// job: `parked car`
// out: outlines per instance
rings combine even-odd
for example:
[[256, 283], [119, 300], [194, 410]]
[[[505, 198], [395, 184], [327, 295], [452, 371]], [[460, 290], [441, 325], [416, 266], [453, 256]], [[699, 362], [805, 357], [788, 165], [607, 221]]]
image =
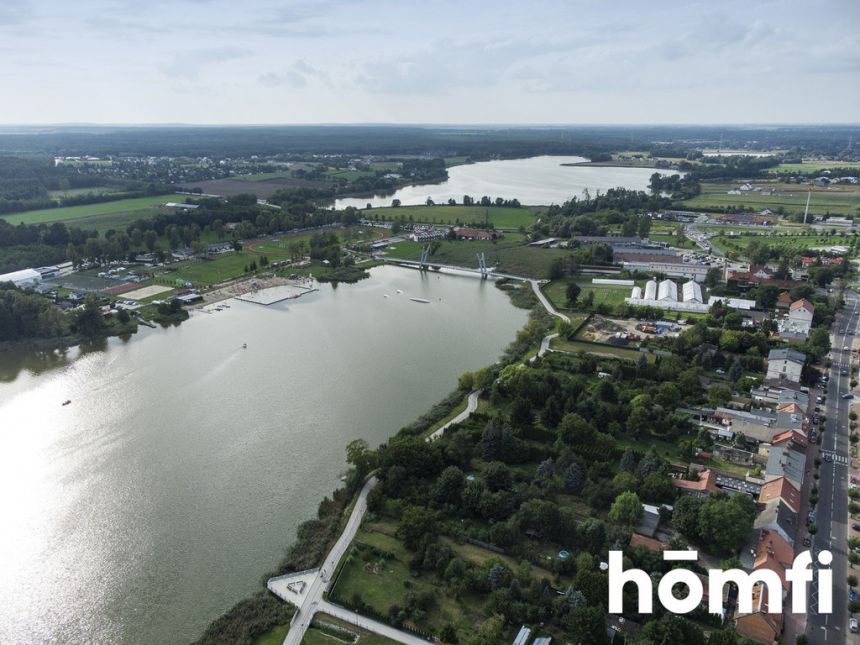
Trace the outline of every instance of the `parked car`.
[[853, 393], [849, 392], [847, 392], [842, 395], [843, 400], [844, 399], [849, 399], [853, 398]]
[[860, 596], [857, 591], [853, 589], [849, 589], [848, 597], [849, 601], [853, 601], [857, 600]]
[[811, 539], [808, 537], [807, 537], [803, 539], [803, 546], [806, 547], [810, 547], [811, 545]]
[[857, 531], [860, 531], [860, 524], [856, 523], [853, 523], [851, 528]]
[[849, 621], [849, 628], [852, 633], [856, 633], [860, 632], [860, 621], [853, 617]]

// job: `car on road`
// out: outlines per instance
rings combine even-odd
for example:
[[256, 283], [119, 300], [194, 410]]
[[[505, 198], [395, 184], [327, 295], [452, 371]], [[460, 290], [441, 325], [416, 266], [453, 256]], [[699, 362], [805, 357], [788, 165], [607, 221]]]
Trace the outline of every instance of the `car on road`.
[[832, 455], [828, 453], [824, 455], [824, 461], [829, 463], [833, 461], [833, 455]]
[[841, 374], [844, 375], [848, 375], [848, 370], [844, 368], [841, 370]]
[[852, 617], [849, 621], [849, 628], [852, 633], [856, 633], [860, 632], [860, 621], [856, 618]]

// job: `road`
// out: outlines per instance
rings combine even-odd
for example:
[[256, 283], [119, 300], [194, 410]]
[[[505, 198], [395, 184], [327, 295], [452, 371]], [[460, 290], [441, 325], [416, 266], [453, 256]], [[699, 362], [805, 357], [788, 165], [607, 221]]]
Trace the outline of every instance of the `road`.
[[538, 299], [546, 310], [552, 315], [558, 317], [564, 321], [569, 323], [570, 319], [565, 315], [557, 311], [540, 289], [540, 282], [536, 280], [529, 280], [533, 291]]
[[[831, 645], [845, 643], [848, 636], [847, 559], [848, 515], [847, 507], [848, 467], [850, 460], [848, 434], [850, 400], [843, 399], [842, 395], [850, 391], [852, 334], [841, 334], [842, 330], [856, 333], [860, 319], [856, 315], [860, 309], [860, 300], [855, 292], [845, 291], [845, 308], [837, 314], [832, 344], [833, 367], [826, 391], [826, 431], [822, 433], [820, 455], [833, 455], [833, 462], [823, 461], [819, 471], [819, 500], [816, 510], [816, 524], [818, 531], [813, 540], [814, 552], [827, 549], [833, 553], [833, 613], [827, 616], [817, 613], [817, 575], [811, 585], [807, 632], [811, 643]], [[842, 365], [849, 371], [847, 375], [842, 374]]]
[[428, 441], [434, 441], [443, 435], [449, 427], [466, 419], [477, 409], [479, 397], [481, 393], [480, 388], [470, 393], [467, 400], [467, 408], [461, 412], [432, 433], [427, 438]]
[[350, 517], [344, 530], [327, 556], [319, 571], [312, 582], [308, 586], [308, 590], [292, 621], [290, 629], [284, 641], [284, 645], [300, 645], [313, 616], [318, 610], [321, 601], [330, 581], [330, 577], [352, 541], [360, 525], [367, 508], [367, 496], [377, 483], [376, 477], [372, 477], [364, 485], [357, 499]]
[[317, 610], [368, 631], [384, 636], [395, 641], [412, 645], [427, 645], [428, 641], [394, 628], [386, 624], [358, 614], [352, 611], [326, 601], [322, 601], [317, 608]]

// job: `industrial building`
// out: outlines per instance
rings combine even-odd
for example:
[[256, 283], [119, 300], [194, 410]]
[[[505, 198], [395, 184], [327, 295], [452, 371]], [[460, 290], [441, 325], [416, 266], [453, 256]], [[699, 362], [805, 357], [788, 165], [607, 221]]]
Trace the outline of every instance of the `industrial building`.
[[671, 279], [665, 279], [659, 283], [657, 295], [657, 300], [662, 301], [666, 301], [677, 302], [678, 299], [677, 294], [677, 286]]
[[40, 272], [30, 268], [4, 274], [0, 274], [0, 283], [10, 282], [20, 289], [35, 287], [41, 280], [41, 276]]
[[701, 286], [696, 282], [691, 280], [685, 283], [682, 288], [682, 300], [686, 302], [704, 303]]

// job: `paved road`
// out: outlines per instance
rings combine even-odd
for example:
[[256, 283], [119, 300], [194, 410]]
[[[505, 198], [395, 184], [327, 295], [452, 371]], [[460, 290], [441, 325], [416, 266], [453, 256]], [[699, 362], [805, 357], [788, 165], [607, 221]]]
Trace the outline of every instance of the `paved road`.
[[[283, 645], [300, 645], [315, 613], [321, 611], [350, 622], [363, 628], [400, 642], [412, 645], [416, 643], [427, 643], [424, 640], [380, 622], [361, 616], [356, 613], [323, 600], [323, 595], [331, 583], [331, 576], [356, 534], [367, 508], [367, 495], [378, 484], [377, 479], [373, 477], [367, 481], [361, 491], [345, 528], [332, 549], [327, 556], [320, 570], [310, 583], [306, 594], [292, 621]], [[426, 440], [432, 441], [438, 438], [452, 425], [467, 419], [477, 408], [481, 390], [475, 390], [469, 394], [466, 409], [434, 432]]]
[[392, 627], [386, 624], [360, 615], [352, 611], [326, 601], [322, 601], [317, 608], [317, 610], [366, 630], [408, 645], [427, 645], [428, 641]]
[[565, 315], [556, 310], [541, 290], [539, 281], [535, 280], [529, 280], [529, 281], [536, 296], [547, 311], [551, 314], [569, 323], [570, 319]]
[[[843, 330], [857, 332], [860, 318], [854, 315], [860, 311], [860, 301], [855, 293], [846, 290], [844, 310], [837, 315], [832, 345], [833, 366], [827, 390], [826, 415], [826, 431], [822, 434], [821, 455], [830, 454], [834, 456], [833, 462], [822, 461], [818, 484], [819, 500], [816, 510], [816, 524], [818, 531], [813, 540], [815, 552], [826, 549], [833, 553], [833, 613], [829, 615], [817, 614], [817, 575], [811, 587], [807, 631], [810, 641], [817, 644], [837, 645], [846, 642], [848, 633], [847, 592], [847, 545], [848, 527], [847, 496], [849, 452], [848, 429], [848, 414], [851, 401], [842, 398], [842, 394], [850, 391], [850, 366], [853, 335], [839, 333]], [[849, 374], [843, 375], [836, 363], [845, 365]]]
[[374, 476], [366, 482], [359, 495], [345, 529], [327, 556], [320, 570], [313, 581], [309, 585], [307, 593], [301, 605], [294, 616], [290, 629], [284, 641], [284, 645], [300, 645], [313, 616], [318, 609], [324, 593], [330, 582], [330, 577], [349, 546], [359, 527], [367, 508], [367, 495], [378, 483]]
[[427, 437], [427, 441], [434, 441], [443, 435], [446, 430], [453, 425], [461, 422], [468, 418], [477, 408], [478, 404], [478, 400], [481, 393], [480, 388], [470, 393], [467, 400], [467, 408], [443, 425]]

